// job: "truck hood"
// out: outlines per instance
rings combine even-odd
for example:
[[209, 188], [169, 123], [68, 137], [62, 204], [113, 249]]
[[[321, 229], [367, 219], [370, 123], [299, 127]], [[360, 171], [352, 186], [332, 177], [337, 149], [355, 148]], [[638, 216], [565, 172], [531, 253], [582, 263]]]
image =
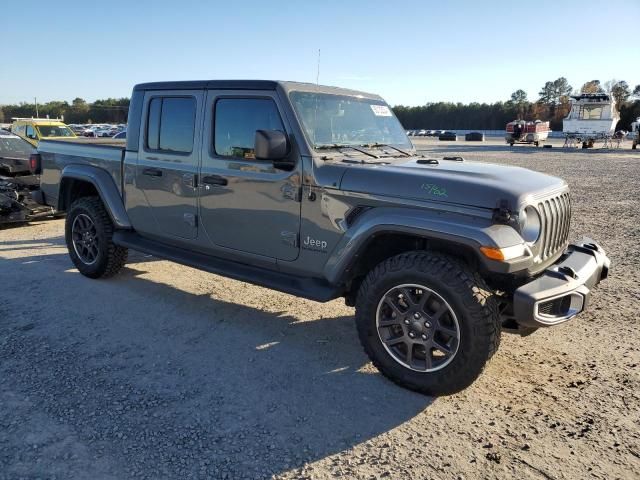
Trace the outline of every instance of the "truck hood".
[[340, 190], [369, 194], [431, 201], [493, 209], [502, 206], [515, 210], [533, 198], [540, 198], [567, 188], [566, 183], [561, 179], [523, 168], [480, 162], [441, 160], [431, 163], [425, 158], [414, 157], [398, 159], [390, 164], [370, 163], [352, 164], [347, 167], [340, 184]]

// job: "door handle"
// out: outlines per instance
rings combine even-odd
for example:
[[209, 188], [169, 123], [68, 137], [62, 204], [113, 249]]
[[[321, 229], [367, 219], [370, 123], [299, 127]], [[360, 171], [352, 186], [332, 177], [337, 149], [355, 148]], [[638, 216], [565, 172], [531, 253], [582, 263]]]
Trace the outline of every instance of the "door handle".
[[184, 184], [189, 187], [194, 188], [198, 185], [197, 184], [196, 174], [186, 173], [182, 175], [182, 179]]
[[144, 168], [143, 171], [143, 175], [155, 177], [161, 177], [163, 174], [162, 170], [154, 168]]
[[228, 180], [225, 178], [221, 176], [217, 175], [210, 175], [208, 176], [204, 176], [202, 179], [203, 183], [207, 184], [225, 186], [228, 184]]

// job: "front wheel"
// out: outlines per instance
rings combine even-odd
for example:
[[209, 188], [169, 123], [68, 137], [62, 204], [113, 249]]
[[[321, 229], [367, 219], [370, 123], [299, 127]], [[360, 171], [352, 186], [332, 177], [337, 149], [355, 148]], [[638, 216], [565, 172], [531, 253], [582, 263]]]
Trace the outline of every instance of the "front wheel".
[[401, 386], [429, 395], [446, 395], [455, 393], [469, 386], [480, 374], [486, 363], [499, 347], [500, 327], [497, 303], [482, 279], [464, 264], [447, 255], [427, 252], [410, 252], [387, 259], [372, 270], [361, 285], [356, 304], [356, 322], [361, 343], [375, 366], [387, 377]]

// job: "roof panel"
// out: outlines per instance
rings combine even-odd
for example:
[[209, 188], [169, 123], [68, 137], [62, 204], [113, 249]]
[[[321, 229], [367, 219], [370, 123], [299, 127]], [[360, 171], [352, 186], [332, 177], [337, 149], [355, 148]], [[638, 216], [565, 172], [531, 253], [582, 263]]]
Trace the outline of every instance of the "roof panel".
[[337, 87], [320, 85], [309, 83], [286, 81], [260, 80], [202, 80], [198, 81], [178, 81], [156, 82], [139, 84], [134, 87], [135, 91], [156, 90], [209, 89], [254, 90], [274, 90], [281, 88], [287, 93], [294, 90], [307, 91], [316, 91], [321, 93], [325, 93], [347, 95], [355, 95], [378, 100], [383, 100], [377, 95], [365, 92]]

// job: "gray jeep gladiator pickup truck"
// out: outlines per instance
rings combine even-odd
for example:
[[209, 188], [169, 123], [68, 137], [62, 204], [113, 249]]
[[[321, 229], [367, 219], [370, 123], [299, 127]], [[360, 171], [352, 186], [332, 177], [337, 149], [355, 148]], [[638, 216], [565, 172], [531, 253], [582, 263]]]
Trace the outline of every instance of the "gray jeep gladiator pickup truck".
[[33, 167], [42, 172], [38, 200], [66, 214], [65, 235], [70, 257], [81, 274], [94, 279], [114, 275], [125, 265], [129, 248], [221, 275], [322, 302], [342, 297], [353, 307], [361, 344], [376, 368], [399, 385], [431, 395], [451, 394], [471, 385], [498, 347], [501, 331], [527, 333], [564, 322], [586, 308], [593, 287], [608, 274], [609, 261], [603, 249], [590, 239], [568, 244], [571, 211], [568, 187], [564, 180], [520, 168], [464, 161], [461, 157], [431, 159], [417, 153], [389, 106], [379, 96], [357, 91], [292, 82], [258, 81], [192, 81], [137, 84], [131, 98], [126, 146], [77, 144], [72, 141], [41, 141]]

